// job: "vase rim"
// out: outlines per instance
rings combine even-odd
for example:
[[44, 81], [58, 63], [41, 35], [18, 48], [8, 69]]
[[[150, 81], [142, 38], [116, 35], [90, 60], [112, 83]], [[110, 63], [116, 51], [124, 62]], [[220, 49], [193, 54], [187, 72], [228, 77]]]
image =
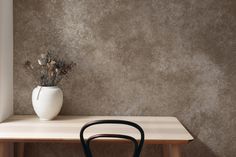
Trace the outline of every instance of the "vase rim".
[[39, 85], [36, 87], [41, 88], [60, 88], [57, 86], [41, 86]]

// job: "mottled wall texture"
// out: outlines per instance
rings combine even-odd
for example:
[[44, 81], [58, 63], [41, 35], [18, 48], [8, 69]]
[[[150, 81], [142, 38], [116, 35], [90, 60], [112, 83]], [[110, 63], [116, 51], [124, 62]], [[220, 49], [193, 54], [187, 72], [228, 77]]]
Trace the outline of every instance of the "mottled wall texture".
[[[40, 54], [50, 49], [56, 51], [62, 56], [77, 63], [76, 67], [67, 80], [60, 83], [64, 93], [64, 104], [61, 114], [74, 115], [134, 115], [177, 116], [181, 121], [195, 137], [195, 141], [183, 147], [183, 157], [234, 157], [236, 153], [236, 26], [236, 7], [235, 0], [14, 0], [14, 108], [16, 114], [34, 114], [31, 102], [31, 92], [35, 85], [33, 77], [22, 68], [26, 59], [35, 60]], [[27, 144], [26, 149], [26, 157], [68, 157], [82, 156], [81, 145], [68, 144]], [[109, 148], [116, 150], [108, 155], [114, 157], [121, 157], [121, 152], [126, 154], [126, 147], [105, 145], [98, 145], [96, 153], [101, 157], [105, 157], [104, 153]], [[159, 146], [145, 146], [142, 157], [158, 157]]]

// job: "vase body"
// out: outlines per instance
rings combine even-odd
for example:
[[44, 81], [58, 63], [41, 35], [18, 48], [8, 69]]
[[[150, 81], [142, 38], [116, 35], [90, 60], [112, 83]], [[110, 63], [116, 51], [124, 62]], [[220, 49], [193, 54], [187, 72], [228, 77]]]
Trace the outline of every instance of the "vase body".
[[41, 119], [39, 120], [51, 120], [55, 118], [59, 113], [61, 109], [63, 102], [63, 93], [61, 89], [59, 87], [55, 86], [51, 87], [38, 86], [33, 90], [32, 95], [32, 102], [34, 110], [39, 118]]

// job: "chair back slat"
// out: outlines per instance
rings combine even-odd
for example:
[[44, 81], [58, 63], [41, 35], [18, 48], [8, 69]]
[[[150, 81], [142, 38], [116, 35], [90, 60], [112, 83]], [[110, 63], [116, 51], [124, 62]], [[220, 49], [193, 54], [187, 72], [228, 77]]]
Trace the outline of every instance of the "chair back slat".
[[[84, 151], [86, 157], [92, 157], [92, 153], [90, 147], [90, 145], [91, 141], [100, 138], [114, 138], [125, 139], [131, 141], [134, 145], [134, 150], [133, 157], [139, 157], [144, 143], [144, 132], [142, 128], [137, 124], [133, 122], [124, 120], [96, 120], [98, 121], [93, 121], [86, 124], [81, 128], [80, 134], [80, 138]], [[127, 125], [137, 129], [139, 132], [141, 137], [139, 142], [134, 138], [130, 136], [126, 135], [118, 134], [96, 134], [90, 137], [86, 140], [85, 141], [84, 134], [84, 133], [87, 128], [95, 125], [99, 125], [100, 124], [118, 124]]]

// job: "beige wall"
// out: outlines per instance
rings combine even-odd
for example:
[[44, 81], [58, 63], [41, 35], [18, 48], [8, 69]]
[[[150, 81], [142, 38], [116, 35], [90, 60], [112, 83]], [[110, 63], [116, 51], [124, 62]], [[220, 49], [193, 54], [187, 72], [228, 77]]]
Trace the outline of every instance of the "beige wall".
[[[31, 92], [35, 85], [32, 76], [24, 70], [23, 64], [26, 59], [35, 60], [43, 52], [49, 49], [57, 51], [64, 57], [77, 63], [75, 70], [68, 79], [63, 81], [61, 85], [65, 95], [64, 105], [61, 114], [92, 115], [165, 115], [178, 117], [194, 136], [196, 140], [183, 148], [184, 157], [233, 157], [236, 153], [236, 109], [235, 105], [236, 99], [236, 50], [235, 46], [236, 32], [235, 0], [119, 0], [14, 0], [14, 37], [15, 43], [14, 48], [14, 108], [16, 114], [34, 114], [31, 102]], [[81, 146], [70, 144], [29, 144], [26, 148], [26, 157], [52, 157], [75, 156], [82, 153]], [[99, 145], [96, 152], [102, 154], [108, 148], [115, 150], [110, 156], [121, 156], [120, 152], [124, 153], [125, 148], [121, 146]], [[159, 146], [145, 146], [143, 156], [148, 157], [157, 157]]]
[[10, 115], [13, 113], [13, 1], [11, 0], [0, 0], [0, 122], [4, 120]]

